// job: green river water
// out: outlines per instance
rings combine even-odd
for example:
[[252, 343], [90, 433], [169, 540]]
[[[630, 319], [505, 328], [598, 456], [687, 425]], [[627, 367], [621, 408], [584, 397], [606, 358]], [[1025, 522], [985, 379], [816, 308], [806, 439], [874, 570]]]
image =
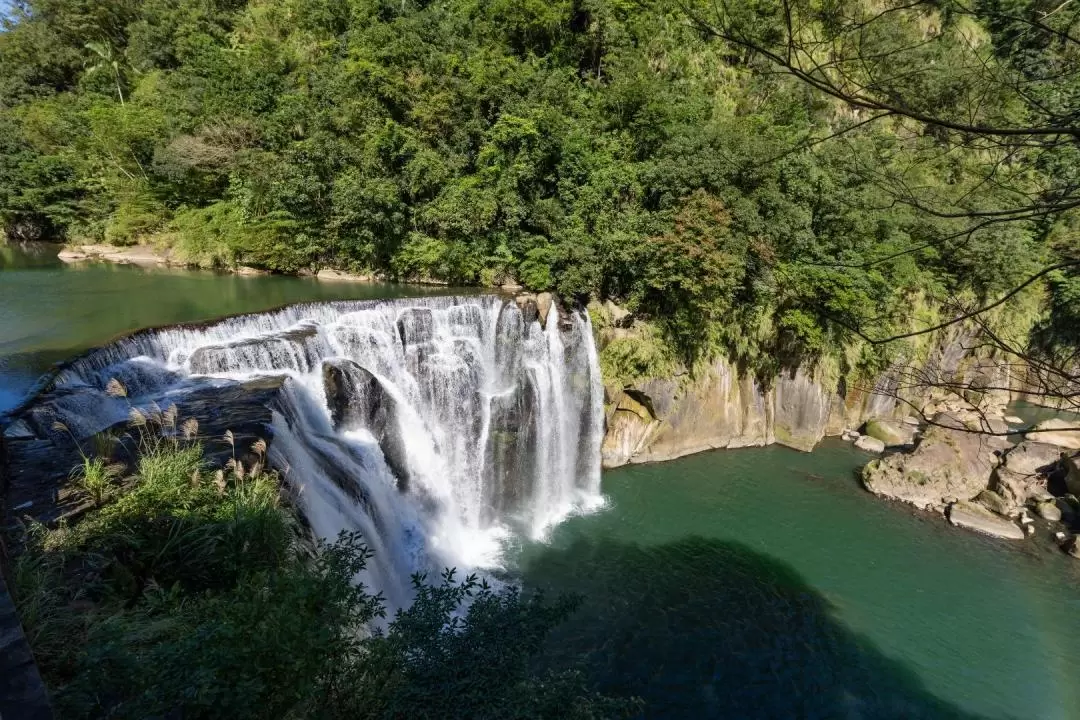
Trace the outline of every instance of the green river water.
[[[1080, 565], [1044, 543], [996, 541], [951, 528], [943, 521], [870, 496], [859, 488], [854, 472], [868, 457], [840, 441], [827, 441], [810, 455], [775, 447], [706, 453], [662, 464], [627, 467], [604, 475], [607, 508], [563, 522], [545, 543], [513, 547], [510, 566], [529, 588], [580, 593], [583, 606], [552, 640], [548, 657], [556, 661], [585, 656], [584, 670], [605, 690], [639, 695], [648, 702], [648, 718], [1034, 718], [1054, 720], [1080, 717]], [[14, 406], [48, 365], [138, 327], [202, 320], [302, 301], [397, 296], [434, 290], [391, 285], [333, 284], [283, 277], [245, 277], [103, 265], [62, 266], [48, 249], [27, 250], [0, 245], [0, 411]]]

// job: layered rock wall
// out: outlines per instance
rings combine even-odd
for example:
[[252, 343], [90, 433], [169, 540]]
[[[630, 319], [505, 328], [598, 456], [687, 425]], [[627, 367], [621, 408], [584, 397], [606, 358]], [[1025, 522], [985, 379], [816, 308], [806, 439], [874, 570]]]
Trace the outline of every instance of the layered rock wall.
[[769, 445], [773, 442], [809, 452], [825, 435], [839, 435], [845, 427], [856, 427], [869, 417], [892, 417], [897, 411], [895, 399], [860, 390], [843, 396], [810, 371], [801, 368], [779, 374], [768, 388], [724, 358], [715, 359], [706, 370], [691, 377], [654, 379], [622, 387], [607, 386], [607, 431], [603, 447], [603, 463], [608, 469], [630, 463], [657, 462], [707, 450]]

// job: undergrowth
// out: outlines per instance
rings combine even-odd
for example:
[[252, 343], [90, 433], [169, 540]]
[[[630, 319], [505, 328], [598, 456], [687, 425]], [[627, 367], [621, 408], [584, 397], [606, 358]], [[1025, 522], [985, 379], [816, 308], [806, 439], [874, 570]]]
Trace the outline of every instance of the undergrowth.
[[[472, 576], [459, 580], [448, 570], [437, 583], [414, 576], [415, 603], [384, 625], [385, 603], [359, 581], [372, 554], [358, 535], [345, 533], [332, 542], [308, 542], [283, 494], [279, 477], [265, 465], [266, 442], [239, 449], [231, 433], [225, 434], [235, 453], [221, 469], [207, 466], [194, 422], [178, 424], [175, 410], [134, 410], [128, 439], [135, 438], [136, 456], [123, 466], [113, 457], [87, 453], [72, 474], [90, 506], [78, 520], [49, 527], [27, 522], [13, 569], [13, 593], [23, 626], [61, 718], [401, 718], [602, 718], [632, 715], [639, 703], [596, 696], [578, 673], [533, 671], [545, 635], [574, 609], [573, 599], [524, 598], [512, 589], [497, 591]], [[121, 442], [94, 442], [99, 451], [126, 446]], [[449, 702], [437, 701], [451, 687], [456, 688]]]

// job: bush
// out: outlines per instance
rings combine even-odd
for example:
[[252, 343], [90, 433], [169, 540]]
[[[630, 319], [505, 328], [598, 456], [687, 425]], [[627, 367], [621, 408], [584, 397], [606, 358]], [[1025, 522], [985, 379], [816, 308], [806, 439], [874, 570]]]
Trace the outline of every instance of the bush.
[[67, 718], [331, 718], [346, 720], [395, 717], [594, 718], [624, 716], [638, 705], [596, 696], [575, 673], [535, 674], [531, 668], [548, 632], [574, 609], [573, 601], [523, 597], [513, 588], [496, 590], [472, 577], [457, 583], [451, 570], [435, 586], [415, 577], [416, 602], [379, 631], [374, 624], [386, 615], [383, 600], [356, 581], [372, 555], [356, 533], [310, 548], [279, 495], [278, 477], [262, 468], [265, 443], [253, 445], [248, 466], [234, 459], [217, 472], [206, 469], [200, 446], [176, 434], [158, 437], [157, 430], [176, 424], [174, 411], [155, 415], [165, 419], [139, 424], [140, 453], [131, 476], [116, 481], [123, 492], [98, 492], [108, 458], [88, 457], [80, 469], [86, 491], [100, 504], [73, 526], [29, 528], [15, 566], [13, 589], [18, 610], [60, 716]]

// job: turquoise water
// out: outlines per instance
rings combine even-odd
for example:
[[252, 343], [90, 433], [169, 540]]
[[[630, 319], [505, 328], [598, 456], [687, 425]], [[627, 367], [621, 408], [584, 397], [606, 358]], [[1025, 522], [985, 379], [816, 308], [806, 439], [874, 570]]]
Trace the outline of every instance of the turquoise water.
[[859, 489], [853, 473], [868, 457], [840, 441], [827, 441], [811, 455], [778, 447], [710, 452], [662, 464], [629, 467], [606, 473], [603, 486], [610, 505], [598, 514], [573, 518], [556, 529], [547, 543], [522, 547], [517, 561], [528, 587], [582, 594], [583, 606], [552, 643], [551, 656], [565, 661], [583, 652], [589, 659], [587, 670], [607, 691], [638, 694], [648, 702], [648, 718], [1043, 718], [1050, 720], [1080, 717], [1080, 687], [1074, 669], [1080, 666], [1080, 564], [1044, 544], [1002, 542], [952, 528], [940, 519], [879, 500]]
[[16, 405], [35, 381], [52, 364], [139, 328], [208, 320], [227, 315], [265, 310], [296, 302], [397, 297], [450, 292], [446, 289], [383, 283], [321, 282], [311, 278], [276, 276], [250, 276], [102, 263], [66, 265], [56, 258], [58, 247], [50, 245], [0, 245], [0, 413]]

